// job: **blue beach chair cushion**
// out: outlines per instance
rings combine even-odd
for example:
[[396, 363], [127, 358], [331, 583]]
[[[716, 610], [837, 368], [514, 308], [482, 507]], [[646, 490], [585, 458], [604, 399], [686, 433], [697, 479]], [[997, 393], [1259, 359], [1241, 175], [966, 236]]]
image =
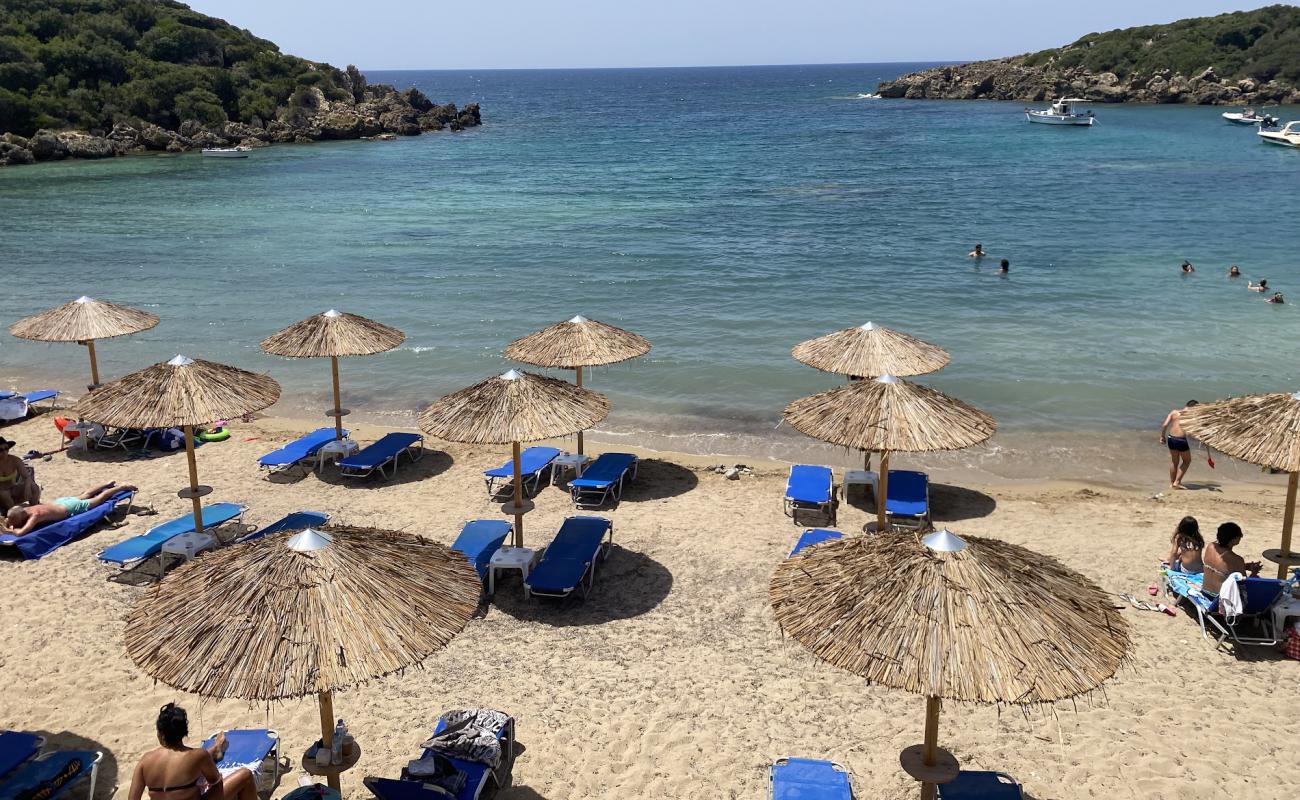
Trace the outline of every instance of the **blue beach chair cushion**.
[[[443, 790], [430, 787], [416, 779], [406, 777], [405, 769], [401, 779], [366, 777], [363, 784], [380, 800], [446, 800], [450, 795], [457, 800], [479, 800], [494, 770], [486, 764], [440, 754], [439, 755], [466, 777], [460, 789], [453, 796]], [[502, 764], [496, 769], [508, 776], [514, 758], [513, 747], [513, 719], [495, 732], [502, 745]], [[434, 737], [445, 729], [445, 722], [440, 718], [433, 732]], [[432, 755], [434, 750], [422, 750], [421, 757]], [[499, 789], [506, 781], [495, 778]]]
[[[278, 736], [266, 729], [245, 729], [225, 731], [228, 746], [223, 758], [217, 765], [219, 770], [251, 765], [259, 765], [277, 748], [279, 741]], [[214, 742], [214, 738], [210, 738], [204, 742], [203, 747], [208, 749]]]
[[[281, 448], [263, 456], [259, 460], [259, 465], [265, 468], [270, 468], [290, 466], [314, 457], [323, 446], [336, 438], [336, 430], [332, 427], [326, 427], [317, 429], [287, 444]], [[346, 429], [343, 433], [345, 439], [348, 435]]]
[[[537, 474], [549, 467], [554, 460], [561, 452], [559, 448], [539, 446], [531, 446], [521, 452], [521, 475], [526, 477]], [[483, 472], [485, 478], [495, 478], [509, 480], [513, 478], [513, 459], [506, 461], [501, 467]]]
[[822, 466], [792, 465], [786, 491], [786, 498], [795, 503], [820, 506], [830, 503], [833, 487], [833, 480], [831, 468]]
[[928, 513], [928, 476], [924, 472], [900, 470], [890, 470], [888, 478], [888, 484], [886, 492], [886, 513], [894, 515], [908, 517], [925, 517]]
[[551, 544], [547, 546], [539, 563], [530, 573], [525, 582], [530, 592], [547, 595], [567, 596], [580, 587], [601, 551], [606, 536], [612, 533], [612, 522], [606, 518], [575, 516], [566, 519]]
[[5, 730], [0, 732], [0, 779], [36, 756], [43, 745], [43, 737], [30, 733]]
[[56, 751], [31, 761], [20, 767], [0, 785], [0, 800], [56, 800], [81, 781], [94, 775], [100, 755], [96, 753], [77, 751]]
[[789, 556], [794, 556], [804, 549], [826, 541], [837, 540], [843, 538], [843, 534], [841, 532], [829, 529], [809, 529], [803, 532]]
[[[125, 540], [105, 549], [98, 556], [101, 561], [122, 565], [157, 556], [166, 542], [176, 536], [195, 531], [194, 515], [191, 513], [157, 526], [146, 533]], [[232, 503], [216, 503], [202, 508], [202, 521], [205, 529], [215, 527], [240, 516], [244, 510], [242, 506]]]
[[502, 545], [512, 529], [511, 523], [503, 520], [474, 520], [466, 523], [455, 541], [452, 545], [452, 549], [464, 554], [474, 566], [481, 579], [486, 577], [491, 558]]
[[1021, 787], [1014, 779], [1004, 773], [989, 771], [970, 771], [962, 770], [954, 781], [939, 786], [938, 793], [939, 800], [1022, 800], [1023, 794]]
[[423, 442], [423, 435], [405, 432], [390, 432], [380, 439], [352, 455], [338, 461], [337, 465], [342, 471], [359, 474], [369, 474], [376, 470], [383, 471], [384, 467], [391, 463], [396, 464], [396, 459], [403, 453]]
[[569, 484], [571, 488], [604, 490], [612, 486], [622, 479], [637, 461], [637, 457], [631, 454], [621, 453], [603, 453], [584, 469], [582, 476], [572, 479]]
[[852, 800], [851, 785], [847, 771], [840, 765], [827, 761], [798, 758], [780, 759], [770, 767], [771, 800]]
[[11, 545], [17, 548], [25, 559], [38, 559], [84, 534], [115, 511], [117, 505], [134, 495], [130, 492], [120, 492], [104, 503], [83, 513], [39, 528], [23, 536], [16, 536], [6, 533], [0, 535], [0, 545]]
[[301, 511], [292, 513], [261, 529], [253, 532], [237, 540], [238, 543], [255, 541], [264, 537], [291, 530], [296, 531], [321, 526], [329, 521], [331, 515], [321, 512]]

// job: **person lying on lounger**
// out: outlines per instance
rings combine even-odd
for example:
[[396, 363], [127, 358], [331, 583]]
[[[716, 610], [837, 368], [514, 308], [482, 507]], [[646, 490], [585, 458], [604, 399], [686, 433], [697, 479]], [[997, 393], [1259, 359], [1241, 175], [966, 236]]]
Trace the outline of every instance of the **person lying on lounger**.
[[78, 497], [60, 497], [49, 503], [40, 503], [28, 506], [10, 508], [6, 516], [5, 531], [20, 536], [27, 534], [40, 527], [67, 519], [72, 516], [83, 513], [101, 505], [120, 492], [132, 492], [138, 489], [133, 486], [118, 486], [114, 481], [90, 489]]
[[147, 791], [150, 800], [195, 800], [214, 797], [226, 800], [257, 800], [257, 787], [250, 769], [241, 767], [221, 771], [215, 766], [224, 754], [227, 747], [225, 733], [219, 734], [209, 749], [185, 746], [184, 740], [189, 736], [187, 713], [173, 702], [161, 707], [156, 723], [159, 747], [143, 756], [133, 773], [127, 800], [141, 800]]

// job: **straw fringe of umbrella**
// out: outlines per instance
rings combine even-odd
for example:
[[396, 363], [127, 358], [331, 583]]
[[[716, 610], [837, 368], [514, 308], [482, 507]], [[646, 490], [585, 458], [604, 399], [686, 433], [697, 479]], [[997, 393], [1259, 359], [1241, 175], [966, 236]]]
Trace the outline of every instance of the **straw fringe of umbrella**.
[[419, 416], [419, 425], [424, 432], [447, 441], [477, 444], [499, 444], [534, 441], [569, 435], [591, 427], [605, 418], [609, 410], [609, 401], [605, 396], [555, 378], [512, 370], [504, 375], [496, 376], [442, 398], [425, 409]]
[[1249, 463], [1290, 472], [1300, 472], [1300, 394], [1271, 393], [1231, 399], [1187, 408], [1180, 416], [1183, 427], [1188, 433], [1214, 449]]
[[342, 689], [418, 664], [461, 632], [477, 609], [482, 589], [476, 572], [463, 556], [438, 543], [394, 531], [328, 525], [333, 543], [323, 549], [303, 554], [285, 546], [292, 532], [224, 549], [187, 564], [145, 594], [127, 618], [126, 652], [144, 671], [166, 685], [207, 697], [271, 701]]
[[17, 322], [10, 326], [9, 332], [18, 338], [51, 342], [79, 342], [117, 337], [151, 329], [159, 323], [159, 317], [152, 313], [82, 296], [78, 299]]
[[884, 375], [907, 376], [924, 374], [937, 371], [949, 363], [951, 357], [943, 349], [906, 334], [869, 323], [845, 329], [800, 343], [793, 348], [792, 355], [796, 360], [821, 371], [857, 377], [874, 377]]
[[511, 342], [504, 351], [507, 358], [541, 367], [573, 369], [612, 364], [638, 357], [651, 351], [651, 343], [642, 336], [611, 325], [577, 316]]
[[280, 385], [271, 378], [213, 362], [178, 356], [171, 361], [158, 364], [128, 375], [89, 394], [73, 407], [71, 413], [79, 418], [104, 425], [126, 428], [154, 428], [196, 426], [233, 418], [265, 409], [279, 400]]
[[770, 600], [781, 629], [824, 660], [876, 683], [926, 696], [973, 702], [1029, 704], [1047, 703], [1090, 693], [1126, 663], [1129, 644], [1128, 628], [1101, 588], [1049, 557], [1003, 541], [968, 536], [964, 552], [936, 555], [910, 536], [873, 536], [819, 545], [780, 564], [771, 581]]
[[263, 350], [271, 354], [293, 358], [339, 357], [369, 355], [389, 350], [398, 346], [405, 340], [405, 334], [397, 329], [358, 315], [331, 310], [302, 320], [265, 339], [260, 343]]

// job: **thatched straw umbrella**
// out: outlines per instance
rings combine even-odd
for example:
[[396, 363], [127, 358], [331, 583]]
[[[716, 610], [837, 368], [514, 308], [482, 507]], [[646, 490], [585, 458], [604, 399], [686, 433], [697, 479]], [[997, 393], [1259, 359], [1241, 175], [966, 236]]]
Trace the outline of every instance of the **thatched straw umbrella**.
[[605, 396], [557, 379], [514, 370], [445, 396], [425, 409], [419, 416], [420, 427], [426, 433], [446, 441], [476, 444], [511, 444], [513, 453], [513, 505], [504, 506], [503, 511], [515, 517], [515, 546], [523, 545], [523, 515], [531, 508], [524, 504], [519, 443], [566, 436], [590, 427], [605, 418], [609, 409], [609, 401]]
[[1207, 445], [1228, 455], [1254, 464], [1287, 472], [1289, 476], [1280, 550], [1266, 550], [1264, 557], [1279, 564], [1278, 579], [1285, 579], [1288, 567], [1300, 565], [1300, 553], [1291, 551], [1292, 533], [1296, 508], [1297, 489], [1300, 484], [1300, 394], [1273, 393], [1238, 398], [1194, 406], [1183, 411], [1180, 418], [1185, 431]]
[[279, 400], [280, 386], [274, 379], [228, 366], [178, 355], [171, 360], [128, 375], [87, 395], [72, 410], [79, 418], [108, 426], [124, 428], [157, 428], [180, 427], [184, 432], [189, 475], [189, 487], [178, 492], [178, 496], [192, 500], [196, 530], [202, 532], [201, 498], [212, 492], [211, 487], [198, 484], [194, 445], [194, 427], [241, 416], [267, 408]]
[[398, 346], [405, 340], [405, 333], [364, 317], [330, 309], [294, 324], [263, 340], [260, 345], [265, 352], [289, 358], [331, 358], [334, 409], [328, 414], [334, 418], [337, 439], [343, 439], [342, 417], [350, 411], [341, 408], [338, 357], [369, 355], [386, 351]]
[[784, 420], [801, 433], [832, 444], [882, 454], [877, 499], [877, 530], [885, 530], [885, 512], [890, 452], [914, 453], [962, 449], [985, 441], [995, 433], [996, 424], [990, 416], [963, 402], [930, 388], [887, 375], [876, 378], [855, 382], [791, 402], [784, 411]]
[[857, 537], [821, 544], [781, 563], [770, 583], [770, 600], [780, 629], [827, 662], [877, 683], [927, 697], [924, 743], [903, 751], [901, 766], [922, 784], [922, 798], [933, 798], [936, 785], [955, 779], [959, 769], [955, 757], [937, 747], [940, 701], [1024, 704], [1048, 703], [1089, 693], [1113, 675], [1127, 659], [1129, 637], [1126, 625], [1103, 589], [1051, 558], [1000, 540], [971, 537], [966, 541], [944, 530], [918, 540], [910, 536]]
[[[578, 315], [570, 319], [550, 326], [530, 335], [513, 341], [506, 347], [505, 354], [510, 359], [540, 367], [570, 369], [575, 370], [576, 386], [583, 387], [583, 368], [618, 363], [644, 355], [651, 350], [651, 343], [645, 338], [629, 331]], [[577, 431], [577, 449], [580, 456], [584, 451], [583, 430]]]
[[[463, 556], [436, 542], [394, 531], [330, 526], [317, 531], [288, 532], [219, 550], [185, 565], [145, 593], [128, 617], [125, 634], [127, 654], [143, 671], [170, 687], [206, 697], [269, 701], [318, 696], [323, 744], [331, 744], [334, 721], [332, 693], [421, 663], [464, 629], [477, 608], [482, 588], [475, 570]], [[329, 776], [332, 788], [339, 788], [337, 771]]]
[[792, 354], [795, 359], [818, 370], [855, 377], [876, 377], [881, 375], [912, 376], [937, 371], [949, 363], [951, 357], [943, 349], [906, 334], [867, 322], [863, 325], [845, 329], [820, 337], [802, 342], [793, 348]]
[[78, 299], [17, 322], [10, 326], [9, 332], [16, 337], [30, 340], [52, 342], [75, 342], [87, 346], [90, 362], [92, 379], [91, 390], [98, 388], [100, 382], [94, 340], [127, 335], [150, 329], [159, 323], [159, 317], [147, 312], [83, 296]]

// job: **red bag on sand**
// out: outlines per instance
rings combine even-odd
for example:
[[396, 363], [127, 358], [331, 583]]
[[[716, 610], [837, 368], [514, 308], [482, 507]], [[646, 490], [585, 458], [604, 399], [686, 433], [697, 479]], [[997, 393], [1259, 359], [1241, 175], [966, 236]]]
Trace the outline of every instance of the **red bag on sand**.
[[1292, 626], [1289, 631], [1288, 637], [1284, 647], [1284, 654], [1291, 659], [1300, 660], [1300, 630], [1296, 626]]

